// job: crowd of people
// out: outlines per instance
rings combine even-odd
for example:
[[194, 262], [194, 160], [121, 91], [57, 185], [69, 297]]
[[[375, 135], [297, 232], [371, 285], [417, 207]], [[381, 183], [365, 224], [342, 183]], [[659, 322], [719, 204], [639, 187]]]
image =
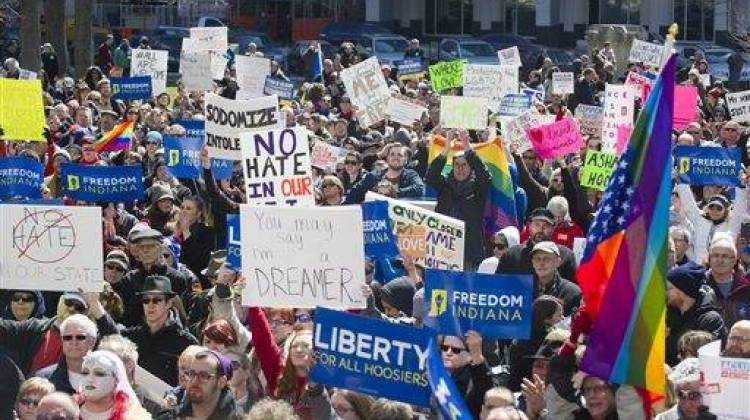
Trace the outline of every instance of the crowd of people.
[[[227, 215], [235, 213], [246, 199], [242, 171], [238, 166], [230, 180], [215, 180], [206, 149], [202, 153], [200, 179], [174, 178], [164, 160], [164, 137], [186, 135], [180, 120], [205, 120], [204, 92], [187, 92], [178, 81], [175, 98], [164, 92], [148, 101], [114, 101], [109, 75], [127, 68], [128, 45], [113, 49], [110, 38], [82, 79], [73, 79], [57, 68], [50, 45], [43, 47], [44, 69], [36, 69], [43, 86], [47, 143], [1, 142], [1, 156], [24, 156], [45, 164], [44, 197], [76, 205], [63, 191], [59, 168], [64, 162], [85, 165], [142, 165], [144, 177], [144, 200], [126, 203], [101, 202], [104, 286], [102, 293], [3, 290], [0, 326], [0, 419], [206, 419], [401, 420], [436, 417], [437, 411], [312, 382], [308, 373], [316, 362], [313, 343], [314, 310], [242, 307], [240, 297], [246, 280], [227, 260]], [[480, 419], [647, 419], [637, 390], [577, 370], [591, 324], [577, 281], [573, 240], [588, 233], [602, 192], [580, 186], [579, 173], [587, 152], [602, 150], [602, 138], [587, 135], [584, 149], [565, 159], [541, 159], [533, 149], [509, 148], [519, 226], [506, 226], [488, 240], [483, 236], [482, 217], [492, 175], [470, 146], [489, 139], [491, 130], [446, 129], [440, 126], [440, 97], [459, 92], [435, 92], [427, 77], [400, 80], [397, 69], [383, 64], [382, 72], [393, 92], [424, 102], [429, 110], [411, 127], [384, 120], [364, 130], [338, 73], [364, 59], [346, 44], [335, 58], [323, 60], [321, 77], [305, 82], [298, 98], [282, 105], [287, 127], [305, 127], [311, 139], [347, 149], [335, 172], [313, 168], [316, 203], [321, 206], [356, 205], [370, 190], [396, 199], [419, 200], [430, 190], [435, 191], [435, 211], [463, 221], [466, 227], [464, 270], [486, 273], [534, 275], [534, 294], [530, 339], [490, 340], [475, 332], [438, 338], [443, 362], [473, 416]], [[667, 395], [654, 410], [657, 419], [715, 419], [702, 401], [698, 347], [722, 339], [723, 356], [750, 359], [750, 223], [744, 170], [736, 187], [674, 184], [670, 213], [668, 277], [666, 359], [669, 366]], [[741, 149], [743, 164], [749, 164], [746, 126], [731, 120], [725, 97], [730, 92], [720, 80], [702, 84], [709, 65], [699, 54], [679, 73], [677, 82], [698, 87], [698, 119], [673, 135], [673, 144]], [[607, 48], [574, 61], [575, 93], [563, 96], [551, 93], [550, 82], [558, 67], [546, 57], [521, 85], [543, 92], [533, 108], [558, 120], [572, 115], [578, 105], [601, 105], [606, 83], [622, 83], [627, 75], [614, 73], [614, 55]], [[360, 314], [421, 327], [424, 314], [424, 267], [404, 254], [388, 273], [366, 264], [368, 308]], [[130, 150], [99, 154], [92, 145], [124, 120], [135, 123]], [[429, 162], [430, 141], [437, 135], [464, 147], [445, 174], [446, 152]], [[215, 93], [233, 100], [238, 90], [231, 61], [222, 80], [214, 80]], [[19, 78], [20, 65], [12, 58], [3, 61], [2, 77]], [[169, 388], [156, 390], [143, 377], [155, 377]], [[417, 40], [410, 43], [409, 57], [422, 57]], [[646, 72], [646, 66], [631, 62], [627, 71]], [[283, 71], [275, 66], [270, 77], [284, 78]]]

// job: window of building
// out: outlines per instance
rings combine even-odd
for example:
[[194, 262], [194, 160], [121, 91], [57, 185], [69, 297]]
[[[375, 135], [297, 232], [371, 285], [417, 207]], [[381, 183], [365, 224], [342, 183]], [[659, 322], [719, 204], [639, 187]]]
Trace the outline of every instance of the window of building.
[[674, 20], [679, 26], [678, 39], [686, 40], [705, 41], [712, 41], [714, 38], [714, 14], [715, 0], [674, 0]]
[[640, 24], [640, 16], [641, 0], [599, 0], [599, 22], [607, 24]]
[[473, 0], [425, 0], [425, 34], [471, 34], [473, 21]]
[[535, 0], [507, 0], [505, 3], [505, 32], [521, 35], [530, 36], [536, 35], [536, 13]]

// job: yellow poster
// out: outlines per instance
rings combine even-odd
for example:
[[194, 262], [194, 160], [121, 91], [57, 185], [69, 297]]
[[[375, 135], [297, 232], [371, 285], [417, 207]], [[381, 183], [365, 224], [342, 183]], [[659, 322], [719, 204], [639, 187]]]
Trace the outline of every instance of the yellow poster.
[[42, 142], [46, 141], [43, 134], [45, 120], [40, 80], [28, 80], [0, 79], [0, 125], [5, 133], [0, 138], [13, 141], [37, 141]]

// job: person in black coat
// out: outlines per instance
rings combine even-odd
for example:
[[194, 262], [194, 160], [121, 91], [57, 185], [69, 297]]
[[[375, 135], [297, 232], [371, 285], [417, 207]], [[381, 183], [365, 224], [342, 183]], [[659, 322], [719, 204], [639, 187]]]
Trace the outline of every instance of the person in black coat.
[[213, 230], [204, 223], [205, 207], [203, 200], [196, 196], [192, 196], [184, 199], [181, 205], [180, 217], [176, 229], [175, 235], [181, 242], [180, 262], [186, 265], [188, 269], [197, 275], [208, 266], [211, 252], [216, 247], [215, 238]]
[[0, 418], [5, 419], [13, 419], [13, 411], [20, 386], [24, 380], [24, 376], [11, 357], [0, 351], [0, 376], [2, 379], [2, 383], [0, 383]]
[[534, 296], [545, 295], [552, 296], [560, 300], [563, 305], [563, 316], [570, 316], [580, 305], [582, 294], [580, 287], [576, 284], [569, 281], [561, 277], [558, 272], [558, 267], [562, 262], [559, 251], [559, 246], [553, 242], [549, 241], [544, 241], [536, 244], [532, 250], [532, 262], [534, 273]]
[[449, 372], [459, 392], [462, 396], [474, 418], [478, 418], [484, 401], [484, 395], [493, 385], [489, 370], [482, 354], [482, 338], [480, 334], [474, 331], [468, 331], [464, 341], [461, 337], [449, 336], [440, 337], [440, 349], [445, 369]]
[[491, 182], [491, 175], [474, 150], [472, 150], [468, 140], [468, 133], [463, 132], [461, 138], [464, 151], [456, 154], [453, 161], [453, 168], [451, 172], [444, 176], [442, 172], [447, 162], [447, 155], [450, 149], [449, 144], [444, 147], [441, 153], [429, 166], [426, 176], [426, 183], [437, 191], [437, 197], [436, 212], [461, 220], [465, 222], [465, 229], [464, 270], [474, 270], [486, 255], [483, 236], [483, 218], [487, 195]]

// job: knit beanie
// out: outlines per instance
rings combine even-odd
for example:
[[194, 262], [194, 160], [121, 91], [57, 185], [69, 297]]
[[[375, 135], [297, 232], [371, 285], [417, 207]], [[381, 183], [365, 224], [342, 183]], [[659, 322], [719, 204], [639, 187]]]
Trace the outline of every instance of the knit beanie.
[[705, 268], [695, 263], [688, 263], [681, 266], [679, 266], [669, 271], [667, 279], [673, 286], [692, 298], [698, 300], [702, 294], [701, 287], [705, 280]]

